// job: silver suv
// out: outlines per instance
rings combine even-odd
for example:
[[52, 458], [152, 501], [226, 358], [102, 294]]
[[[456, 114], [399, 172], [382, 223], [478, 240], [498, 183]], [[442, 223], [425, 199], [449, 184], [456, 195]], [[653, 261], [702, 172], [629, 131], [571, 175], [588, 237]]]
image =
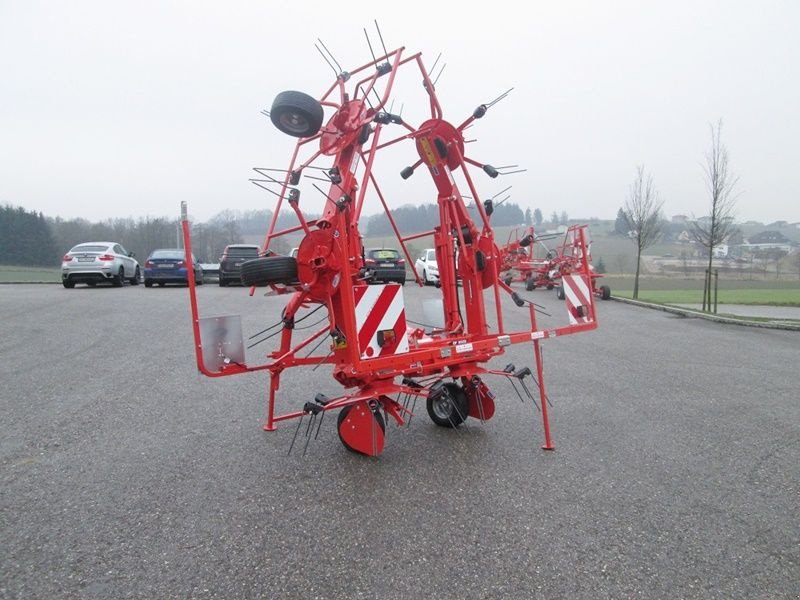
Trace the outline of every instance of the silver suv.
[[65, 288], [74, 288], [77, 283], [84, 283], [91, 287], [103, 282], [109, 282], [116, 287], [121, 287], [127, 279], [131, 285], [138, 285], [140, 278], [140, 265], [135, 259], [133, 254], [126, 251], [119, 243], [111, 242], [89, 242], [74, 246], [62, 259], [62, 283]]

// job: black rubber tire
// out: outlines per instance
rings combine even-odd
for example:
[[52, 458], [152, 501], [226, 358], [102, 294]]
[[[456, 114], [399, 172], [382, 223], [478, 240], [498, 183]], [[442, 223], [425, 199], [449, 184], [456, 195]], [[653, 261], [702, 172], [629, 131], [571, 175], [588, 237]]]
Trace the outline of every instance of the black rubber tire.
[[427, 272], [424, 268], [423, 270], [422, 274], [423, 284], [425, 286], [431, 285], [427, 278]]
[[508, 276], [504, 279], [504, 283], [507, 285], [511, 285], [512, 281], [513, 283], [513, 278], [512, 276]]
[[195, 274], [195, 286], [199, 286], [204, 284], [204, 274], [202, 270]]
[[562, 286], [558, 286], [557, 288], [556, 286], [556, 294], [558, 299], [560, 300], [564, 300], [565, 298], [565, 294], [564, 290]]
[[130, 285], [135, 286], [135, 285], [139, 285], [140, 280], [140, 276], [141, 276], [139, 267], [136, 267], [135, 273], [133, 277], [129, 280]]
[[600, 296], [602, 300], [606, 300], [610, 299], [611, 295], [611, 291], [610, 287], [606, 285], [602, 285], [599, 289], [601, 295]]
[[112, 282], [113, 287], [122, 287], [125, 281], [124, 268], [120, 267], [118, 274], [113, 277]]
[[227, 285], [227, 280], [220, 276], [218, 280], [218, 283], [219, 287], [226, 287]]
[[528, 291], [532, 291], [536, 288], [535, 282], [533, 276], [529, 275], [526, 279], [525, 285], [525, 289]]
[[469, 402], [466, 394], [461, 386], [454, 382], [443, 384], [443, 391], [435, 397], [428, 396], [426, 404], [427, 411], [432, 421], [438, 426], [450, 428], [455, 428], [465, 421], [469, 412]]
[[75, 288], [75, 282], [73, 281], [67, 280], [63, 280], [62, 283], [64, 288], [71, 289]]
[[[342, 424], [353, 407], [352, 404], [341, 409], [337, 418], [337, 433], [340, 440], [347, 450], [354, 453], [362, 455], [367, 455], [348, 445], [342, 437], [340, 431]], [[373, 416], [381, 429], [385, 434], [386, 427], [383, 415], [379, 409], [373, 410], [372, 411]]]
[[150, 288], [154, 285], [153, 284], [152, 280], [146, 279], [144, 281], [144, 285], [146, 288]]
[[282, 132], [293, 137], [302, 138], [313, 136], [319, 131], [323, 123], [324, 113], [322, 106], [316, 99], [304, 93], [296, 91], [285, 91], [278, 94], [274, 100], [270, 112], [270, 118], [273, 124]]
[[274, 283], [290, 284], [298, 281], [297, 268], [297, 260], [289, 256], [269, 256], [245, 261], [241, 266], [241, 280], [244, 286], [264, 286]]

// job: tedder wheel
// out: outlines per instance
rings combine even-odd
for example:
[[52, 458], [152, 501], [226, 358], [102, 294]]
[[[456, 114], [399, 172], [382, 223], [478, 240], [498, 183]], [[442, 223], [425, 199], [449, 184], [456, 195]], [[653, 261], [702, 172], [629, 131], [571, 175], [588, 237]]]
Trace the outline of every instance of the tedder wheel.
[[504, 283], [507, 285], [511, 285], [513, 278], [512, 276], [506, 276], [504, 280]]
[[289, 284], [297, 281], [297, 262], [294, 257], [286, 256], [268, 256], [246, 261], [241, 266], [241, 281], [246, 286], [264, 286], [274, 283], [278, 283]]
[[602, 300], [608, 300], [611, 296], [611, 292], [610, 287], [606, 285], [602, 285], [599, 289], [600, 289], [601, 297]]
[[270, 118], [272, 122], [279, 130], [288, 135], [299, 138], [310, 137], [316, 134], [322, 126], [324, 115], [323, 107], [316, 99], [304, 93], [296, 91], [285, 91], [278, 94], [273, 102], [270, 112]]
[[437, 426], [453, 428], [457, 427], [466, 420], [469, 412], [469, 402], [466, 394], [461, 386], [454, 382], [450, 382], [443, 385], [438, 393], [432, 395], [427, 398], [426, 408], [430, 417]]
[[[368, 431], [366, 446], [362, 448], [357, 447], [348, 441], [351, 437], [346, 430], [349, 424], [348, 417], [356, 405], [350, 405], [341, 409], [337, 418], [337, 430], [340, 440], [347, 450], [359, 454], [370, 456], [375, 455], [375, 450], [379, 454], [382, 450], [383, 446], [382, 439], [378, 448], [373, 448], [368, 438], [374, 437]], [[386, 427], [384, 418], [378, 407], [371, 409], [366, 401], [364, 404], [372, 415], [375, 421], [380, 428], [381, 434], [385, 434]], [[364, 441], [364, 437], [356, 436], [354, 440]], [[374, 427], [374, 423], [368, 422], [368, 427]], [[363, 405], [358, 407], [363, 410]]]
[[526, 279], [525, 288], [527, 291], [531, 291], [535, 289], [536, 285], [534, 279], [532, 275], [529, 275]]
[[564, 286], [558, 286], [556, 289], [556, 294], [558, 299], [560, 300], [564, 300], [565, 298], [565, 293], [563, 287]]

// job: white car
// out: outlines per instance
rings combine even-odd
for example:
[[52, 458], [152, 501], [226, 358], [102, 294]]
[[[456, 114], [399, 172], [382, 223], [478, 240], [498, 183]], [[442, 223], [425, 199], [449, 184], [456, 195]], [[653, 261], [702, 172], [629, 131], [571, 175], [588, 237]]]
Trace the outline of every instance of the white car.
[[420, 257], [415, 262], [415, 268], [417, 273], [421, 278], [425, 286], [435, 284], [439, 282], [439, 271], [437, 262], [435, 249], [424, 249]]
[[108, 282], [117, 287], [121, 287], [126, 280], [132, 285], [138, 285], [141, 275], [140, 266], [133, 254], [126, 251], [119, 243], [111, 242], [89, 242], [74, 246], [62, 259], [62, 283], [65, 288], [74, 288], [77, 283], [84, 283], [92, 287], [99, 283]]

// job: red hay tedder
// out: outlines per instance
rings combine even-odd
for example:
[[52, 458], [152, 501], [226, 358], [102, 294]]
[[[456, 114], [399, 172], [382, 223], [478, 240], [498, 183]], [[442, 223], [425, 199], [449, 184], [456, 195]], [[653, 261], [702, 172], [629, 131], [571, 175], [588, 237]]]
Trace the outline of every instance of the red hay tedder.
[[[579, 230], [585, 230], [585, 226], [571, 225], [564, 234], [562, 244], [554, 249], [548, 249], [543, 241], [556, 238], [562, 234], [549, 234], [545, 236], [535, 236], [533, 227], [528, 227], [521, 236], [520, 229], [515, 229], [510, 232], [507, 243], [499, 249], [500, 276], [506, 285], [510, 285], [514, 282], [524, 282], [527, 292], [542, 287], [551, 290], [555, 288], [559, 299], [565, 299], [565, 292], [561, 282], [563, 276], [582, 270], [584, 254], [589, 265], [589, 278], [592, 294], [604, 300], [610, 299], [611, 293], [610, 287], [606, 285], [597, 286], [597, 281], [602, 275], [594, 270], [591, 264], [590, 244], [587, 240], [585, 253], [575, 242]], [[537, 244], [545, 249], [537, 252]]]
[[[193, 279], [189, 285], [197, 366], [204, 375], [218, 377], [267, 370], [270, 380], [264, 429], [272, 432], [280, 421], [298, 419], [293, 446], [303, 418], [310, 417], [305, 436], [315, 436], [326, 412], [338, 411], [337, 432], [345, 448], [371, 457], [383, 451], [388, 417], [401, 426], [408, 424], [418, 399], [425, 399], [428, 415], [437, 426], [457, 428], [469, 417], [485, 422], [495, 415], [495, 397], [484, 380], [491, 375], [518, 381], [533, 400], [523, 380], [530, 376], [538, 387], [545, 449], [554, 449], [550, 433], [540, 343], [546, 339], [597, 328], [585, 225], [573, 228], [565, 251], [574, 258], [569, 274], [562, 275], [566, 317], [562, 326], [539, 330], [535, 308], [501, 279], [502, 259], [490, 222], [493, 206], [491, 199], [481, 202], [470, 171], [494, 178], [508, 173], [465, 156], [464, 130], [486, 114], [495, 101], [480, 105], [460, 124], [446, 120], [421, 53], [408, 54], [402, 46], [348, 72], [339, 70], [332, 85], [318, 98], [293, 90], [277, 94], [268, 115], [278, 130], [298, 139], [286, 169], [255, 169], [263, 177], [253, 181], [278, 197], [260, 257], [243, 263], [241, 277], [253, 296], [258, 289], [287, 298], [279, 323], [281, 337], [261, 365], [246, 364], [239, 316], [200, 318]], [[411, 269], [415, 270], [406, 243], [423, 238], [433, 239], [440, 276], [440, 325], [432, 328], [413, 327], [407, 318], [402, 285], [395, 283], [376, 285], [367, 282], [359, 219], [367, 201], [381, 203]], [[385, 148], [407, 143], [412, 165], [397, 170], [405, 181], [420, 167], [431, 179], [438, 209], [438, 222], [432, 230], [404, 236], [395, 223], [374, 169]], [[276, 399], [282, 372], [295, 367], [307, 369], [310, 377], [320, 377], [326, 365], [344, 391], [336, 398], [310, 394], [295, 411], [276, 415]], [[397, 75], [407, 69], [416, 73], [428, 116], [417, 124], [389, 111]], [[486, 363], [503, 353], [507, 345], [530, 343], [535, 367], [492, 369]], [[300, 207], [301, 192], [311, 185], [323, 192], [326, 201], [321, 216], [309, 220]], [[301, 236], [296, 256], [276, 255], [269, 247], [280, 236]], [[530, 327], [519, 331], [505, 330], [504, 311], [521, 309], [529, 315]], [[326, 312], [325, 323], [309, 335], [299, 335], [298, 322], [319, 308]], [[287, 204], [296, 215], [298, 225], [278, 231], [278, 213]], [[478, 216], [473, 220], [460, 189], [475, 201]], [[187, 258], [191, 253], [188, 218], [182, 220]], [[423, 286], [419, 274], [414, 272], [417, 285]], [[311, 180], [324, 181], [322, 190]]]

